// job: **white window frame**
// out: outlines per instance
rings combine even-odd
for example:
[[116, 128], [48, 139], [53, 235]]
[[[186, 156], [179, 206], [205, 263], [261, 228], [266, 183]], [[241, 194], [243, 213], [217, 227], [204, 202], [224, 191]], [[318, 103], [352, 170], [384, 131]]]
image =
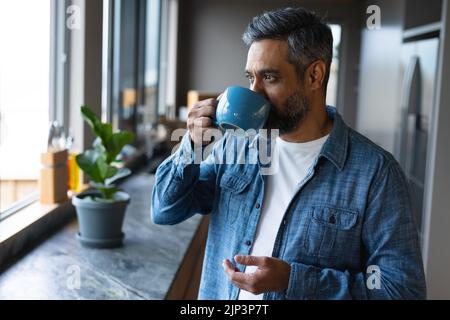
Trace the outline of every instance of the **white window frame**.
[[[69, 94], [68, 87], [69, 81], [68, 76], [68, 72], [70, 65], [70, 34], [67, 30], [65, 23], [66, 11], [67, 6], [70, 5], [70, 0], [51, 0], [50, 43], [50, 68], [49, 72], [50, 76], [49, 95], [50, 106], [49, 107], [49, 120], [52, 121], [56, 120], [60, 124], [64, 126], [67, 135], [68, 125], [68, 111], [67, 113]], [[39, 200], [38, 190], [25, 198], [18, 201], [6, 209], [0, 212], [0, 222], [26, 207]]]

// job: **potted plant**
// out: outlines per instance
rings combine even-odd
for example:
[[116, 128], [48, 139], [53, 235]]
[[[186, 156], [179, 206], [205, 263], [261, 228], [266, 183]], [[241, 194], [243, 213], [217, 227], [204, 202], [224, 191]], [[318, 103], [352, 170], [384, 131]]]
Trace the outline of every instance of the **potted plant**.
[[81, 106], [81, 112], [84, 119], [92, 129], [96, 137], [93, 143], [93, 147], [76, 156], [76, 161], [81, 170], [90, 178], [90, 184], [93, 188], [74, 197], [72, 202], [76, 209], [80, 229], [77, 237], [83, 246], [101, 248], [111, 248], [121, 246], [123, 241], [124, 235], [122, 231], [122, 226], [126, 208], [130, 200], [130, 196], [119, 188], [113, 183], [131, 173], [130, 169], [117, 167], [120, 162], [118, 158], [123, 147], [134, 140], [134, 134], [126, 131], [113, 132], [111, 124], [101, 122], [94, 112], [86, 106]]

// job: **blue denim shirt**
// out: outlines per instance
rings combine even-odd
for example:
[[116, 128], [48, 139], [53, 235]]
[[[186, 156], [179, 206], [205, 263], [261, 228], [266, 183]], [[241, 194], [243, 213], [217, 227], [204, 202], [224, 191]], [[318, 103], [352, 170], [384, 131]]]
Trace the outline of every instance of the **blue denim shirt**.
[[[281, 292], [266, 292], [263, 299], [423, 299], [427, 295], [417, 230], [413, 218], [405, 177], [397, 161], [387, 152], [347, 126], [333, 107], [327, 107], [328, 116], [333, 120], [333, 128], [317, 159], [304, 180], [299, 182], [298, 189], [286, 210], [276, 238], [272, 256], [288, 262], [291, 267], [288, 288]], [[152, 197], [152, 220], [158, 224], [176, 224], [196, 214], [211, 214], [199, 296], [200, 299], [237, 299], [239, 291], [228, 279], [222, 268], [222, 262], [226, 257], [232, 261], [235, 254], [250, 254], [264, 198], [265, 176], [261, 174], [262, 162], [251, 159], [256, 153], [251, 151], [259, 145], [249, 140], [245, 145], [245, 164], [227, 164], [223, 157], [235, 137], [228, 135], [216, 143], [211, 154], [205, 161], [196, 164], [195, 156], [187, 133], [183, 138], [179, 149], [161, 164], [157, 171]], [[245, 268], [238, 265], [242, 272]]]

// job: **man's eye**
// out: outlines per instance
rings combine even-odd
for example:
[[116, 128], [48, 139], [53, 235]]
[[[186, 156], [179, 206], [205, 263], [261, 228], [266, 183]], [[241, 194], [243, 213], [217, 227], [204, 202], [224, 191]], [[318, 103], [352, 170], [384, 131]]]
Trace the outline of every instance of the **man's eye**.
[[275, 78], [271, 75], [265, 75], [264, 78], [265, 80], [269, 80], [269, 81], [274, 79]]
[[247, 75], [247, 78], [250, 83], [253, 83], [254, 81], [254, 77], [249, 75]]

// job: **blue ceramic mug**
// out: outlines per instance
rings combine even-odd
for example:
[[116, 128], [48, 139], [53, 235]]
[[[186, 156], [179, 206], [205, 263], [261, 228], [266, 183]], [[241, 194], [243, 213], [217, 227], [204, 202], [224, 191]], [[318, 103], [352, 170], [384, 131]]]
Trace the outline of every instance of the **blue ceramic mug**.
[[245, 131], [252, 129], [258, 130], [263, 127], [268, 117], [270, 109], [270, 102], [263, 96], [247, 88], [237, 86], [233, 86], [227, 88], [219, 100], [216, 111], [216, 125], [223, 130], [232, 129], [242, 129]]

